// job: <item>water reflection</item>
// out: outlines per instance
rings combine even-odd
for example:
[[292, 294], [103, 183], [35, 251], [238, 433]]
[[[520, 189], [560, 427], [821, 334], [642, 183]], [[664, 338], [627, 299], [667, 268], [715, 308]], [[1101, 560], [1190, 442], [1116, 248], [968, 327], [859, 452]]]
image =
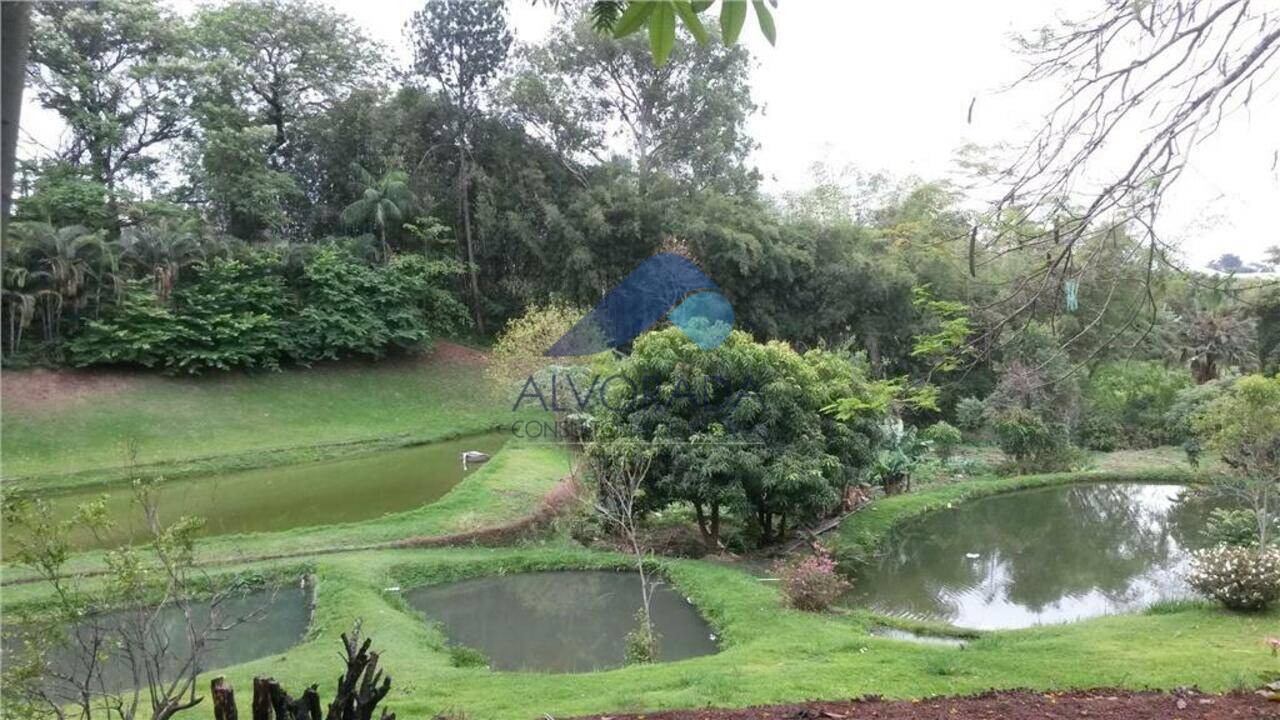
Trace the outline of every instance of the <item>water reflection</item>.
[[[161, 515], [172, 519], [185, 514], [205, 520], [205, 535], [282, 530], [297, 527], [356, 521], [417, 508], [437, 500], [482, 464], [463, 469], [459, 454], [467, 449], [495, 454], [510, 436], [505, 433], [491, 433], [413, 447], [395, 449], [351, 458], [251, 470], [161, 483], [155, 493]], [[146, 534], [145, 525], [130, 486], [116, 486], [107, 491], [96, 489], [48, 498], [55, 517], [70, 517], [78, 505], [105, 497], [108, 515], [115, 521], [112, 527], [96, 536], [87, 530], [72, 533], [74, 548], [114, 547]]]
[[[292, 647], [302, 640], [308, 624], [310, 612], [308, 591], [304, 588], [292, 587], [271, 591], [252, 592], [224, 599], [219, 605], [216, 618], [211, 619], [210, 603], [196, 602], [191, 605], [194, 627], [199, 629], [246, 620], [227, 631], [213, 634], [199, 657], [201, 670], [215, 670], [279, 653]], [[120, 632], [136, 632], [136, 613], [120, 611], [100, 614], [76, 627], [67, 629], [67, 637], [72, 646], [55, 648], [45, 659], [54, 675], [81, 677], [85, 658], [81, 652], [72, 650], [79, 640], [86, 643], [98, 636], [107, 642], [102, 661], [102, 680], [106, 688], [112, 691], [125, 689], [132, 685], [133, 675], [125, 656], [113, 648]], [[167, 657], [179, 663], [189, 657], [191, 647], [185, 617], [179, 607], [167, 606], [160, 610], [154, 627], [158, 637], [168, 643]], [[18, 651], [23, 638], [21, 628], [6, 627], [1, 646], [5, 661]]]
[[901, 531], [890, 544], [889, 553], [861, 572], [847, 600], [879, 611], [980, 629], [1008, 628], [1074, 620], [1096, 615], [1137, 609], [1159, 599], [1184, 596], [1190, 592], [1181, 578], [1189, 549], [1204, 546], [1204, 524], [1212, 504], [1176, 485], [1092, 483], [1025, 491], [983, 499], [928, 516]]
[[[495, 669], [574, 672], [617, 667], [624, 663], [624, 636], [637, 626], [635, 616], [641, 605], [639, 578], [635, 573], [592, 571], [558, 571], [491, 577], [415, 589], [406, 593], [406, 600], [430, 621], [443, 623], [445, 633], [452, 643], [478, 649], [486, 655]], [[652, 619], [659, 635], [658, 660], [670, 661], [717, 652], [710, 629], [684, 597], [663, 583], [655, 589], [651, 602]]]

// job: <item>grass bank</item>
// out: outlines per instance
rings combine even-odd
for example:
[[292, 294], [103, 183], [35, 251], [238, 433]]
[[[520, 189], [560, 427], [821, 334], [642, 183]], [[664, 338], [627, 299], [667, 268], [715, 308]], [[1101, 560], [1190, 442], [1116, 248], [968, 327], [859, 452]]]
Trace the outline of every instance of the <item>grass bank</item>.
[[[149, 373], [99, 373], [43, 370], [2, 372], [4, 424], [0, 439], [6, 489], [25, 487], [43, 491], [150, 476], [171, 478], [330, 458], [342, 455], [430, 441], [492, 429], [514, 420], [509, 401], [485, 392], [481, 354], [444, 343], [435, 356], [370, 363], [348, 363], [270, 373], [171, 378]], [[130, 466], [130, 448], [137, 451]]]
[[317, 580], [315, 617], [305, 642], [287, 652], [222, 671], [244, 695], [254, 675], [272, 675], [296, 689], [317, 681], [326, 699], [332, 691], [338, 635], [358, 617], [381, 651], [382, 665], [394, 679], [388, 707], [402, 717], [428, 717], [452, 711], [473, 720], [530, 718], [713, 705], [728, 707], [816, 698], [844, 698], [876, 693], [893, 699], [971, 693], [991, 688], [1059, 689], [1110, 686], [1166, 689], [1188, 684], [1212, 691], [1256, 686], [1261, 673], [1280, 669], [1262, 641], [1280, 623], [1280, 613], [1237, 615], [1199, 604], [1184, 604], [1147, 614], [1098, 618], [1074, 624], [985, 634], [962, 650], [905, 643], [869, 636], [865, 617], [805, 614], [784, 608], [776, 588], [732, 567], [697, 561], [661, 560], [662, 571], [696, 604], [721, 637], [721, 653], [672, 663], [579, 674], [496, 672], [483, 668], [455, 666], [440, 631], [407, 608], [393, 588], [492, 574], [568, 568], [624, 568], [628, 558], [553, 544], [509, 549], [404, 550], [325, 556], [311, 562]]

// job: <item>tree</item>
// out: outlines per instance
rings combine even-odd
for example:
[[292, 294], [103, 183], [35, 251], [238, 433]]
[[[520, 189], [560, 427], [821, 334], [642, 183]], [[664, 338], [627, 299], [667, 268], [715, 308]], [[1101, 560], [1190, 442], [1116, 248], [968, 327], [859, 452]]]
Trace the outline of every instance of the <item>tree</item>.
[[[6, 710], [27, 717], [65, 718], [70, 707], [83, 719], [98, 715], [119, 720], [166, 720], [202, 702], [196, 686], [206, 647], [237, 626], [257, 618], [258, 609], [237, 615], [223, 612], [229, 600], [245, 591], [250, 581], [242, 575], [220, 580], [198, 572], [194, 560], [194, 543], [201, 521], [183, 517], [170, 524], [162, 523], [151, 488], [137, 481], [134, 488], [149, 532], [145, 548], [129, 546], [107, 553], [107, 581], [93, 587], [64, 569], [70, 555], [69, 534], [73, 527], [103, 528], [108, 521], [102, 503], [82, 505], [70, 519], [54, 520], [46, 502], [7, 501], [4, 510], [5, 521], [15, 530], [14, 557], [50, 589], [49, 601], [18, 620], [21, 651], [6, 660], [3, 688]], [[174, 608], [186, 643], [173, 642], [159, 610]], [[46, 658], [55, 651], [69, 656], [66, 672], [50, 668]], [[112, 604], [125, 606], [119, 622], [106, 622], [100, 613]], [[206, 617], [193, 611], [197, 593], [203, 594], [210, 610]], [[107, 672], [122, 673], [128, 680], [122, 688], [110, 682]]]
[[389, 170], [377, 179], [358, 163], [352, 163], [352, 169], [364, 187], [362, 196], [342, 211], [342, 222], [350, 227], [374, 227], [378, 229], [384, 259], [390, 257], [390, 247], [388, 243], [388, 227], [396, 234], [417, 200], [408, 186], [408, 174], [401, 170]]
[[705, 541], [714, 548], [719, 544], [722, 511], [738, 512], [754, 526], [762, 545], [786, 535], [790, 522], [801, 522], [837, 507], [843, 490], [865, 473], [881, 438], [883, 410], [867, 404], [840, 417], [823, 411], [841, 398], [867, 395], [870, 390], [863, 368], [843, 355], [816, 350], [800, 355], [783, 342], [755, 343], [748, 334], [735, 330], [718, 348], [702, 350], [675, 327], [643, 334], [602, 391], [604, 398], [593, 410], [594, 441], [650, 444], [655, 452], [644, 489], [646, 508], [676, 501], [691, 503]]
[[[1250, 104], [1273, 78], [1280, 35], [1273, 13], [1246, 0], [1190, 0], [1186, 2], [1106, 3], [1087, 17], [1064, 20], [1061, 27], [1046, 28], [1019, 43], [1030, 63], [1019, 84], [1051, 83], [1055, 99], [1028, 140], [1014, 146], [1012, 156], [1002, 159], [995, 177], [1000, 193], [990, 211], [988, 232], [972, 235], [971, 257], [980, 245], [1001, 254], [1019, 253], [1029, 261], [1015, 284], [1019, 291], [1040, 299], [1055, 295], [1080, 267], [1102, 267], [1081, 250], [1082, 241], [1115, 228], [1128, 228], [1145, 248], [1146, 265], [1153, 269], [1165, 262], [1169, 247], [1156, 229], [1170, 188], [1176, 185], [1198, 145], [1223, 127], [1223, 121]], [[1155, 293], [1146, 293], [1146, 301], [1126, 309], [1127, 322], [1151, 325], [1158, 321]], [[1008, 323], [1026, 303], [1016, 303], [1002, 314]], [[1153, 273], [1145, 274], [1143, 288], [1153, 287]], [[1009, 218], [1035, 219], [1035, 228]], [[1110, 287], [1124, 287], [1124, 280], [1111, 279]]]
[[1222, 369], [1231, 367], [1248, 368], [1256, 359], [1255, 349], [1256, 327], [1254, 319], [1225, 307], [1216, 309], [1198, 310], [1181, 320], [1179, 331], [1182, 359], [1190, 365], [1197, 384], [1202, 384], [1217, 378]]
[[2, 195], [2, 206], [0, 210], [0, 221], [7, 224], [12, 201], [13, 178], [16, 166], [16, 151], [22, 100], [25, 88], [25, 78], [30, 45], [31, 7], [30, 3], [8, 3], [0, 7], [0, 34], [3, 46], [2, 79], [0, 83], [0, 104], [3, 108], [2, 129], [0, 144], [0, 155], [3, 165], [3, 178], [0, 188]]
[[650, 662], [655, 659], [657, 637], [652, 625], [651, 604], [652, 589], [645, 568], [648, 552], [641, 539], [639, 526], [644, 485], [653, 460], [654, 450], [646, 444], [623, 439], [603, 443], [595, 441], [588, 446], [585, 455], [597, 488], [596, 514], [613, 530], [620, 535], [633, 556], [640, 582], [641, 596], [640, 627], [628, 636], [628, 660]]
[[266, 124], [273, 130], [266, 152], [270, 166], [278, 169], [286, 165], [294, 122], [324, 108], [364, 84], [371, 83], [382, 72], [381, 48], [362, 34], [353, 20], [311, 0], [236, 1], [225, 5], [205, 7], [196, 18], [194, 31], [197, 43], [210, 62], [219, 87], [216, 92], [237, 114], [244, 114], [243, 125]]
[[1221, 488], [1243, 501], [1253, 513], [1257, 526], [1258, 546], [1265, 548], [1271, 541], [1269, 534], [1280, 488], [1280, 378], [1251, 375], [1239, 379], [1226, 393], [1213, 401], [1193, 418], [1193, 427], [1206, 446], [1218, 452], [1232, 472], [1231, 477], [1219, 484]]
[[120, 192], [124, 180], [153, 177], [160, 161], [155, 152], [165, 144], [185, 137], [190, 130], [191, 64], [183, 59], [187, 41], [180, 19], [160, 5], [142, 0], [104, 0], [94, 3], [44, 3], [36, 5], [31, 47], [31, 75], [41, 104], [59, 114], [69, 130], [70, 142], [60, 153], [66, 161], [86, 164], [94, 179], [106, 189], [107, 214], [112, 236], [118, 234], [120, 223]]
[[473, 315], [479, 332], [484, 333], [476, 259], [476, 240], [473, 233], [470, 188], [471, 131], [480, 109], [482, 95], [506, 60], [513, 38], [507, 26], [505, 3], [500, 0], [435, 0], [414, 13], [405, 30], [414, 53], [413, 71], [422, 79], [436, 83], [458, 113], [452, 133], [457, 155], [456, 184], [458, 215], [463, 229], [462, 241], [468, 264]]
[[757, 108], [743, 79], [750, 72], [750, 54], [744, 48], [679, 41], [680, 52], [669, 62], [656, 66], [643, 42], [637, 38], [615, 40], [600, 35], [584, 21], [555, 31], [545, 43], [523, 53], [521, 70], [506, 84], [505, 100], [516, 116], [570, 160], [581, 161], [585, 155], [601, 159], [615, 134], [622, 137], [644, 181], [657, 171], [683, 179], [699, 187], [712, 186], [725, 190], [753, 190], [758, 175], [744, 164], [755, 144], [745, 132], [745, 123]]

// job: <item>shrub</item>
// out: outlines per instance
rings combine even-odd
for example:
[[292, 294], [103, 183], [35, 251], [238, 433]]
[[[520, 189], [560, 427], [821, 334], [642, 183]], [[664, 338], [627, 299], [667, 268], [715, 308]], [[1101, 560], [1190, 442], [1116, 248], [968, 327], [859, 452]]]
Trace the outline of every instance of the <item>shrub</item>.
[[774, 572], [779, 578], [784, 596], [791, 607], [804, 611], [819, 612], [826, 610], [850, 585], [837, 574], [835, 562], [826, 547], [815, 543], [814, 554], [801, 558], [775, 563]]
[[1081, 425], [1079, 429], [1079, 438], [1082, 445], [1089, 449], [1102, 452], [1111, 452], [1129, 444], [1124, 441], [1125, 430], [1117, 421], [1108, 417], [1096, 416], [1087, 418]]
[[1064, 429], [1047, 423], [1031, 411], [1018, 408], [1012, 408], [993, 414], [992, 423], [1000, 450], [1013, 461], [1016, 471], [1023, 473], [1056, 471], [1070, 469], [1073, 454]]
[[930, 444], [938, 458], [945, 462], [950, 459], [955, 449], [962, 442], [962, 435], [958, 429], [945, 421], [941, 421], [926, 428], [922, 434], [924, 441]]
[[446, 288], [458, 263], [429, 260], [419, 256], [396, 256], [383, 265], [371, 266], [342, 249], [330, 245], [316, 250], [304, 262], [298, 287], [292, 287], [285, 281], [285, 264], [277, 253], [249, 250], [236, 257], [220, 257], [194, 265], [165, 302], [146, 282], [134, 281], [113, 308], [88, 323], [68, 344], [69, 358], [75, 365], [132, 364], [196, 374], [207, 371], [240, 368], [278, 368], [285, 360], [304, 364], [356, 354], [379, 357], [389, 348], [424, 349], [434, 336], [458, 329], [466, 320], [465, 309]]
[[641, 608], [635, 617], [638, 626], [624, 637], [624, 665], [648, 664], [656, 661], [659, 637], [655, 631], [645, 610]]
[[985, 422], [985, 403], [980, 399], [973, 397], [967, 397], [962, 399], [956, 404], [955, 417], [957, 423], [962, 430], [970, 432], [977, 432], [982, 428]]
[[1256, 512], [1250, 509], [1235, 509], [1215, 508], [1210, 513], [1206, 530], [1206, 535], [1217, 544], [1227, 545], [1235, 547], [1256, 547], [1260, 544], [1259, 525]]
[[1247, 548], [1222, 545], [1194, 553], [1187, 580], [1199, 592], [1233, 610], [1250, 611], [1264, 610], [1270, 604], [1280, 598], [1280, 548]]
[[[1180, 393], [1193, 385], [1189, 372], [1181, 368], [1169, 368], [1155, 361], [1126, 361], [1103, 364], [1090, 375], [1086, 395], [1088, 413], [1092, 426], [1085, 439], [1086, 446], [1100, 450], [1118, 447], [1151, 447], [1174, 441], [1166, 423], [1166, 416], [1174, 405]], [[1095, 445], [1108, 445], [1112, 447], [1099, 447]]]

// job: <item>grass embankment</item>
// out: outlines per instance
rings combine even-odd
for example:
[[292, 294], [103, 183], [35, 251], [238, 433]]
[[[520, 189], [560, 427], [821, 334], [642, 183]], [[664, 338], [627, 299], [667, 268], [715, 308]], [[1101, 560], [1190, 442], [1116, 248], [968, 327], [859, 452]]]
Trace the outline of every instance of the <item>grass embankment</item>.
[[[1063, 689], [1093, 687], [1166, 688], [1192, 684], [1209, 691], [1256, 687], [1263, 673], [1280, 671], [1263, 640], [1280, 626], [1280, 610], [1260, 615], [1233, 614], [1202, 603], [1163, 604], [1149, 613], [1096, 618], [1078, 623], [981, 634], [963, 650], [893, 641], [867, 634], [877, 617], [861, 612], [817, 616], [784, 608], [775, 583], [764, 583], [736, 568], [710, 562], [660, 559], [656, 562], [682, 593], [693, 599], [720, 637], [722, 653], [673, 663], [569, 675], [503, 672], [454, 665], [442, 633], [405, 606], [398, 593], [388, 589], [485, 575], [568, 568], [626, 568], [625, 556], [588, 551], [559, 540], [507, 549], [474, 548], [362, 551], [312, 557], [305, 562], [317, 577], [315, 618], [304, 642], [286, 653], [220, 671], [246, 692], [254, 675], [272, 675], [293, 689], [334, 677], [338, 635], [359, 618], [382, 652], [382, 665], [395, 679], [387, 707], [404, 717], [427, 717], [454, 710], [473, 720], [524, 718], [714, 705], [728, 707], [816, 698], [843, 698], [875, 693], [893, 698], [972, 693], [991, 688]], [[841, 531], [840, 541], [873, 548], [901, 521], [947, 504], [995, 493], [1070, 481], [1120, 479], [1117, 475], [1086, 474], [968, 481], [883, 500]], [[456, 495], [424, 510], [417, 528], [431, 526], [425, 515], [436, 507], [438, 531], [460, 526], [469, 508], [485, 507], [506, 494], [505, 476], [527, 458], [513, 453], [455, 488]], [[39, 591], [34, 585], [6, 589], [5, 603], [33, 599]], [[1123, 479], [1156, 481], [1187, 480], [1186, 474], [1126, 474]], [[268, 535], [272, 543], [307, 532]], [[278, 562], [246, 566], [258, 571], [281, 566]]]
[[[443, 343], [439, 356], [372, 363], [353, 363], [269, 373], [173, 378], [153, 374], [28, 371], [4, 371], [0, 378], [4, 388], [4, 424], [0, 442], [6, 486], [50, 489], [157, 476], [172, 478], [329, 458], [359, 452], [442, 439], [504, 426], [514, 420], [509, 399], [487, 393], [479, 353]], [[128, 468], [127, 447], [137, 448], [135, 467]]]
[[326, 699], [336, 670], [337, 638], [357, 617], [382, 653], [382, 664], [395, 682], [387, 706], [402, 717], [429, 717], [452, 710], [472, 720], [526, 718], [683, 707], [729, 706], [878, 694], [893, 698], [971, 693], [990, 688], [1056, 689], [1110, 686], [1168, 688], [1192, 684], [1208, 691], [1257, 686], [1260, 672], [1280, 670], [1261, 640], [1280, 624], [1280, 611], [1247, 617], [1192, 603], [1165, 608], [1159, 613], [1099, 618], [1074, 624], [985, 634], [961, 650], [892, 641], [867, 635], [867, 620], [858, 616], [812, 615], [783, 608], [775, 585], [763, 583], [737, 569], [699, 561], [660, 560], [664, 573], [698, 605], [721, 639], [722, 653], [678, 662], [570, 675], [504, 672], [453, 665], [442, 633], [410, 610], [390, 588], [493, 574], [552, 569], [626, 567], [628, 558], [557, 545], [510, 549], [402, 550], [320, 557], [311, 561], [317, 578], [315, 617], [305, 642], [286, 653], [222, 671], [244, 694], [255, 675], [273, 675], [293, 689], [318, 681]]

